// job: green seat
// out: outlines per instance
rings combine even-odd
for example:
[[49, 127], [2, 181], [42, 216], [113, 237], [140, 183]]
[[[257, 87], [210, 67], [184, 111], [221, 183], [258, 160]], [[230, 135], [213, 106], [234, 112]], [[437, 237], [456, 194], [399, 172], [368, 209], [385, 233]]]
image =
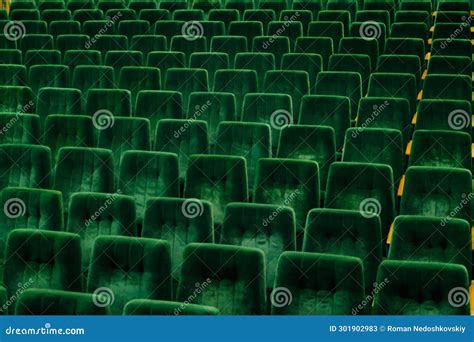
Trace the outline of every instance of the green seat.
[[104, 192], [109, 193], [114, 191], [114, 173], [112, 151], [96, 148], [72, 147], [64, 147], [59, 150], [58, 155], [55, 173], [54, 189], [61, 191], [63, 195], [64, 207], [64, 213], [68, 212], [69, 201], [73, 193], [80, 192]]
[[63, 147], [95, 147], [93, 119], [89, 116], [77, 115], [61, 115], [51, 114], [46, 117], [43, 134], [43, 144], [50, 147], [53, 160], [53, 165], [56, 163], [59, 149]]
[[28, 114], [23, 113], [20, 115], [13, 113], [0, 113], [0, 127], [4, 128], [0, 136], [0, 144], [40, 144], [40, 119], [38, 115]]
[[[49, 8], [47, 9], [43, 9], [41, 13], [41, 20], [48, 22], [46, 23], [51, 23], [52, 21], [67, 20], [72, 20], [72, 14], [70, 10], [58, 8]], [[52, 4], [54, 2], [48, 2]]]
[[153, 0], [131, 0], [128, 5], [130, 9], [135, 10], [137, 14], [138, 13], [139, 13], [143, 10], [155, 10], [158, 6], [157, 2]]
[[0, 97], [0, 112], [7, 113], [35, 113], [35, 96], [29, 87], [17, 86], [0, 86], [0, 92], [4, 95]]
[[310, 88], [311, 92], [313, 91], [318, 73], [323, 70], [323, 64], [321, 55], [317, 54], [309, 53], [287, 53], [283, 55], [281, 66], [282, 70], [298, 70], [307, 72], [309, 77]]
[[[107, 26], [108, 21], [104, 19], [100, 19], [102, 20], [87, 20], [81, 23], [82, 27], [82, 34], [84, 34], [90, 37], [94, 37], [100, 33], [98, 32], [103, 32], [102, 36], [108, 36], [116, 34], [116, 30], [117, 28], [113, 25], [110, 27]], [[108, 28], [105, 31], [104, 28]], [[92, 46], [92, 39], [91, 41], [90, 40]], [[95, 45], [96, 41], [94, 41]]]
[[[303, 97], [299, 114], [298, 125], [315, 125], [332, 127], [335, 133], [335, 142], [336, 150], [339, 151], [342, 149], [344, 141], [344, 134], [347, 128], [351, 127], [351, 109], [349, 97], [329, 95], [308, 95]], [[325, 184], [321, 187], [324, 188]]]
[[35, 8], [31, 9], [21, 8], [23, 9], [17, 8], [13, 8], [10, 12], [9, 16], [11, 21], [39, 21], [40, 19], [40, 12], [36, 9]]
[[214, 85], [214, 80], [215, 72], [220, 69], [228, 69], [230, 64], [228, 55], [226, 53], [212, 52], [193, 52], [190, 56], [189, 64], [190, 68], [199, 68], [207, 70], [208, 73], [209, 89], [213, 89]]
[[312, 209], [320, 206], [320, 180], [318, 163], [308, 160], [280, 159], [261, 158], [258, 162], [255, 185], [255, 190], [254, 203], [260, 203], [271, 204], [290, 207], [295, 211], [296, 225], [296, 234], [297, 248], [301, 248], [303, 238], [305, 222], [307, 213]]
[[67, 3], [67, 8], [72, 11], [79, 10], [91, 10], [96, 7], [93, 0], [68, 0]]
[[454, 11], [448, 10], [450, 11], [437, 11], [435, 19], [435, 25], [441, 23], [451, 23], [462, 24], [470, 15], [471, 14], [467, 11]]
[[51, 190], [35, 189], [15, 187], [5, 187], [0, 194], [0, 203], [4, 209], [0, 213], [0, 250], [3, 260], [7, 238], [9, 233], [14, 230], [23, 228], [43, 230], [60, 231], [64, 229], [63, 214], [62, 216], [63, 209], [62, 198], [59, 192]]
[[189, 99], [191, 92], [204, 92], [208, 91], [208, 75], [206, 69], [180, 68], [169, 68], [166, 73], [165, 90], [172, 90], [181, 92], [183, 96], [183, 107], [188, 108]]
[[98, 0], [97, 3], [97, 8], [100, 9], [105, 12], [112, 9], [122, 9], [125, 11], [126, 11], [126, 7], [125, 3], [121, 0]]
[[[384, 24], [386, 28], [390, 27], [390, 23], [394, 21], [393, 10], [391, 14], [388, 10], [369, 9], [365, 9], [357, 12], [355, 18], [355, 22], [371, 22], [380, 23]], [[367, 3], [370, 7], [372, 4]], [[387, 2], [387, 4], [389, 3], [391, 2]]]
[[149, 67], [155, 67], [160, 69], [161, 76], [162, 80], [160, 84], [165, 85], [166, 77], [167, 70], [173, 68], [185, 68], [186, 64], [185, 63], [185, 57], [184, 53], [180, 52], [168, 51], [152, 51], [148, 54], [147, 65]]
[[333, 43], [334, 50], [338, 51], [340, 41], [344, 36], [344, 26], [342, 22], [336, 21], [330, 21], [326, 22], [320, 21], [314, 21], [309, 24], [308, 31], [308, 36], [317, 37], [328, 37], [332, 39]]
[[[273, 21], [268, 24], [267, 34], [270, 36], [277, 35], [277, 33], [280, 33], [280, 36], [285, 36], [289, 38], [291, 50], [293, 51], [295, 46], [296, 39], [304, 34], [303, 31], [303, 26], [301, 22], [288, 20], [286, 21]], [[283, 33], [279, 32], [283, 31]]]
[[138, 299], [133, 299], [127, 303], [124, 308], [124, 315], [137, 315], [141, 316], [148, 315], [173, 316], [180, 315], [196, 315], [200, 316], [207, 315], [218, 315], [220, 311], [216, 308], [203, 305], [191, 304], [187, 304], [179, 302]]
[[131, 101], [131, 95], [128, 90], [120, 89], [90, 89], [87, 93], [85, 112], [86, 115], [92, 116], [96, 125], [101, 126], [102, 122], [100, 121], [101, 115], [108, 115], [114, 117], [130, 117], [132, 112]]
[[91, 260], [91, 267], [88, 275], [87, 286], [87, 291], [98, 295], [103, 294], [109, 305], [110, 313], [116, 315], [121, 314], [126, 303], [135, 298], [150, 299], [161, 299], [168, 300], [172, 299], [171, 276], [170, 245], [164, 241], [154, 239], [125, 237], [121, 236], [100, 236], [95, 240]]
[[27, 82], [26, 71], [26, 67], [22, 65], [8, 64], [0, 64], [0, 85], [5, 86], [25, 86]]
[[[87, 8], [71, 10], [73, 13], [73, 20], [79, 21], [82, 25], [85, 21], [92, 20], [103, 20], [104, 18], [104, 14], [102, 10], [91, 8]], [[70, 3], [74, 3], [74, 0], [68, 0], [68, 6]]]
[[105, 54], [104, 65], [113, 67], [115, 72], [115, 79], [118, 81], [122, 67], [131, 66], [140, 67], [143, 63], [143, 54], [139, 51], [109, 51]]
[[261, 9], [268, 9], [272, 10], [276, 13], [278, 14], [283, 10], [287, 8], [287, 5], [286, 0], [260, 0], [257, 6]]
[[69, 34], [81, 34], [81, 25], [78, 21], [66, 20], [57, 20], [59, 21], [54, 21], [49, 24], [49, 32], [53, 37], [57, 37], [58, 35]]
[[340, 42], [339, 53], [352, 54], [362, 54], [370, 56], [371, 70], [375, 70], [377, 65], [378, 55], [379, 57], [378, 45], [379, 47], [377, 39], [368, 40], [363, 38], [357, 37], [343, 37]]
[[326, 9], [329, 10], [342, 10], [349, 11], [351, 15], [351, 19], [355, 17], [355, 13], [361, 9], [361, 5], [358, 1], [344, 0], [328, 0], [326, 3]]
[[400, 55], [414, 55], [419, 57], [421, 66], [423, 66], [425, 62], [425, 43], [422, 39], [416, 38], [391, 38], [391, 37], [386, 40], [385, 45], [384, 53], [389, 55], [393, 54]]
[[294, 0], [292, 6], [293, 9], [304, 10], [310, 10], [313, 14], [313, 18], [316, 19], [317, 17], [318, 12], [324, 8], [325, 8], [327, 1], [324, 1], [324, 3], [320, 0]]
[[135, 35], [144, 35], [152, 33], [149, 22], [145, 20], [121, 20], [118, 27], [118, 34], [127, 36], [130, 43]]
[[15, 307], [15, 315], [97, 315], [107, 315], [109, 311], [106, 307], [98, 306], [94, 303], [94, 295], [90, 294], [67, 291], [44, 289], [26, 289], [19, 297]]
[[421, 89], [421, 68], [420, 61], [418, 57], [414, 55], [401, 55], [391, 54], [389, 55], [383, 55], [379, 56], [377, 68], [377, 72], [386, 73], [407, 73], [411, 74], [415, 76], [416, 85], [416, 89]]
[[149, 34], [139, 35], [135, 34], [133, 37], [129, 37], [130, 45], [129, 47], [131, 50], [140, 51], [142, 52], [144, 57], [144, 61], [148, 61], [148, 56], [150, 52], [155, 51], [164, 51], [168, 50], [167, 47], [167, 40], [165, 36], [155, 35]]
[[232, 21], [239, 21], [241, 16], [240, 17], [240, 12], [234, 9], [211, 9], [208, 14], [208, 20], [211, 21], [220, 21], [224, 22], [226, 33], [229, 27], [229, 26]]
[[293, 108], [299, 110], [302, 97], [309, 94], [310, 87], [309, 76], [307, 72], [298, 70], [275, 70], [273, 71], [267, 71], [265, 75], [264, 86], [264, 91], [267, 93], [281, 93], [290, 95], [292, 98]]
[[80, 65], [75, 68], [73, 75], [73, 81], [72, 83], [73, 87], [78, 89], [82, 91], [83, 96], [87, 96], [88, 90], [96, 88], [101, 89], [108, 88], [114, 88], [115, 83], [114, 72], [113, 68], [108, 66], [84, 65]]
[[150, 150], [150, 125], [149, 120], [142, 118], [132, 117], [134, 118], [116, 117], [114, 120], [114, 124], [107, 128], [99, 131], [97, 145], [98, 147], [112, 150], [114, 159], [115, 169], [118, 170], [120, 165], [120, 157], [125, 151], [134, 150], [141, 150], [146, 151]]
[[195, 242], [214, 243], [214, 236], [212, 216], [210, 203], [196, 199], [164, 198], [150, 199], [147, 203], [143, 224], [142, 237], [153, 239], [158, 239], [167, 241], [170, 245], [171, 249], [171, 271], [173, 280], [177, 282], [181, 279], [181, 268], [183, 261], [183, 252], [187, 244]]
[[285, 9], [287, 10], [282, 10], [280, 13], [279, 20], [282, 21], [294, 21], [302, 23], [303, 35], [306, 34], [310, 22], [313, 21], [313, 18], [316, 19], [316, 16], [314, 16], [312, 11], [308, 9], [297, 10], [295, 9]]
[[411, 22], [412, 23], [417, 23], [421, 22], [426, 24], [427, 25], [431, 26], [431, 19], [432, 14], [431, 11], [407, 10], [400, 10], [395, 13], [395, 17], [394, 22], [399, 23]]
[[233, 93], [235, 97], [235, 112], [237, 115], [242, 112], [243, 100], [246, 94], [250, 93], [254, 93], [258, 91], [258, 82], [256, 70], [242, 69], [222, 69], [217, 71], [216, 70], [214, 82], [214, 92], [222, 92]]
[[62, 0], [40, 0], [37, 4], [38, 9], [39, 9], [43, 14], [45, 10], [56, 9], [56, 10], [61, 9], [65, 10], [65, 2]]
[[377, 277], [377, 283], [385, 285], [374, 295], [373, 314], [380, 315], [469, 315], [469, 309], [466, 301], [460, 306], [457, 301], [458, 295], [467, 296], [469, 283], [468, 274], [465, 268], [460, 265], [451, 265], [443, 263], [386, 260], [380, 265]]
[[61, 88], [65, 88], [69, 87], [70, 79], [70, 74], [69, 67], [62, 65], [34, 65], [29, 68], [28, 80], [29, 85], [33, 91], [33, 92], [38, 93], [41, 88], [50, 87]]
[[22, 53], [20, 50], [16, 49], [0, 49], [0, 64], [23, 64], [22, 61]]
[[467, 101], [451, 100], [446, 100], [442, 99], [438, 100], [424, 100], [420, 101], [418, 109], [416, 125], [415, 129], [434, 130], [447, 130], [464, 132], [471, 135], [472, 131], [471, 122], [471, 103]]
[[260, 315], [265, 313], [266, 304], [265, 291], [264, 254], [260, 249], [235, 246], [193, 243], [188, 245], [185, 249], [183, 258], [182, 275], [177, 294], [177, 299], [183, 301], [196, 292], [196, 283], [201, 291], [194, 298], [193, 304], [207, 305], [217, 307], [222, 315]]
[[407, 73], [388, 73], [376, 72], [371, 74], [368, 90], [368, 97], [381, 97], [402, 98], [408, 100], [409, 104], [410, 115], [413, 115], [416, 111], [417, 97], [416, 80], [414, 75]]
[[213, 147], [216, 143], [218, 126], [221, 121], [237, 121], [236, 108], [236, 100], [234, 94], [223, 92], [194, 92], [190, 94], [189, 101], [189, 105], [187, 115], [187, 120], [202, 120], [207, 122], [209, 141], [210, 146]]
[[208, 131], [208, 126], [205, 121], [199, 120], [164, 119], [158, 121], [156, 132], [154, 135], [154, 151], [175, 153], [178, 157], [180, 185], [184, 185], [184, 183], [189, 157], [194, 154], [205, 154], [209, 152]]
[[150, 121], [150, 132], [154, 135], [158, 121], [162, 119], [184, 119], [184, 114], [182, 94], [176, 91], [167, 91], [143, 90], [138, 93], [134, 112], [134, 116], [146, 118]]
[[240, 52], [248, 52], [248, 46], [253, 46], [248, 43], [246, 37], [242, 36], [218, 36], [212, 38], [211, 43], [210, 52], [216, 52], [227, 53], [229, 57], [229, 67], [234, 67], [235, 55]]
[[194, 37], [190, 40], [190, 36], [184, 35], [178, 36], [172, 36], [170, 48], [173, 51], [183, 52], [185, 55], [185, 64], [189, 66], [189, 62], [191, 54], [195, 52], [207, 52], [207, 44], [206, 37], [202, 37], [198, 36]]
[[[421, 39], [426, 42], [428, 36], [429, 30], [428, 26], [424, 23], [420, 22], [416, 23], [409, 22], [401, 23], [397, 22], [392, 24], [390, 34], [392, 38], [408, 38]], [[425, 43], [425, 48], [428, 45]]]
[[101, 54], [99, 51], [91, 50], [69, 50], [64, 53], [64, 64], [68, 66], [71, 72], [74, 73], [76, 66], [83, 65], [94, 65], [98, 66], [101, 65]]
[[208, 12], [213, 9], [220, 8], [221, 4], [222, 3], [218, 0], [194, 0], [192, 3], [192, 8], [196, 10], [196, 9]]
[[438, 2], [438, 6], [437, 10], [440, 11], [465, 11], [469, 12], [470, 10], [470, 3], [469, 1], [457, 0], [441, 0]]
[[412, 114], [409, 108], [409, 104], [408, 100], [401, 98], [379, 97], [369, 97], [360, 99], [356, 123], [357, 129], [357, 135], [366, 128], [394, 129], [399, 130], [402, 134], [403, 146], [406, 146], [411, 135], [411, 126]]
[[330, 208], [354, 210], [358, 210], [368, 217], [379, 216], [381, 222], [382, 236], [386, 237], [388, 233], [390, 226], [396, 214], [395, 209], [395, 196], [393, 177], [393, 173], [390, 166], [382, 164], [361, 163], [347, 162], [337, 162], [330, 166], [325, 196], [325, 207]]
[[[167, 38], [168, 42], [171, 42], [172, 37], [178, 35], [182, 34], [183, 27], [185, 23], [185, 21], [170, 20], [164, 20], [162, 19], [155, 22], [155, 34], [164, 36]], [[139, 18], [142, 20], [146, 20], [147, 19]]]
[[351, 15], [349, 11], [341, 10], [323, 10], [318, 13], [317, 21], [324, 22], [341, 22], [343, 25], [344, 31], [344, 36], [348, 36], [351, 23]]
[[439, 167], [464, 168], [471, 170], [472, 151], [471, 150], [471, 135], [464, 132], [444, 131], [436, 131], [417, 129], [413, 135], [413, 138], [408, 166], [424, 166]]
[[196, 198], [209, 201], [212, 205], [213, 220], [216, 231], [215, 233], [216, 241], [220, 241], [219, 228], [223, 221], [224, 217], [224, 210], [226, 205], [231, 202], [248, 202], [248, 186], [246, 166], [246, 162], [243, 157], [210, 155], [194, 155], [189, 158], [185, 184], [184, 195], [185, 198]]
[[387, 34], [387, 29], [383, 23], [373, 22], [369, 21], [367, 22], [353, 22], [350, 28], [350, 36], [353, 37], [365, 39], [369, 41], [373, 40], [377, 42], [379, 55], [384, 51], [386, 40]]
[[80, 247], [80, 239], [78, 235], [64, 232], [42, 231], [35, 229], [18, 229], [11, 232], [8, 237], [5, 254], [4, 275], [4, 282], [10, 296], [15, 294], [18, 289], [18, 284], [32, 283], [34, 288], [73, 291], [82, 291], [82, 285], [81, 262]]
[[[295, 222], [295, 215], [293, 209], [286, 207], [280, 207], [273, 205], [242, 203], [231, 203], [226, 207], [222, 233], [221, 242], [223, 244], [245, 247], [251, 247], [261, 249], [265, 255], [266, 288], [269, 292], [273, 287], [278, 259], [281, 254], [286, 251], [294, 251], [296, 247]], [[277, 210], [278, 214], [273, 219], [269, 220]]]
[[161, 76], [159, 68], [149, 67], [130, 66], [126, 66], [121, 68], [120, 72], [119, 81], [119, 88], [126, 89], [131, 92], [131, 104], [135, 106], [138, 93], [143, 90], [160, 90], [161, 86]]
[[173, 20], [184, 21], [200, 21], [204, 20], [204, 11], [200, 9], [177, 9], [172, 13], [173, 15]]
[[25, 56], [25, 66], [29, 67], [34, 65], [47, 64], [45, 65], [52, 64], [57, 64], [55, 65], [61, 64], [61, 52], [57, 50], [27, 50]]
[[0, 49], [16, 49], [20, 47], [18, 43], [17, 45], [17, 42], [11, 39], [5, 35], [0, 35]]
[[405, 176], [405, 182], [400, 207], [400, 215], [415, 215], [440, 217], [446, 220], [453, 218], [460, 218], [470, 222], [471, 211], [469, 201], [465, 199], [470, 196], [471, 190], [471, 174], [470, 170], [456, 168], [413, 166], [407, 169]]
[[120, 164], [119, 187], [125, 195], [133, 196], [135, 200], [136, 212], [138, 223], [142, 223], [148, 199], [152, 197], [179, 197], [179, 181], [178, 160], [177, 155], [163, 152], [135, 151], [127, 151], [122, 154]]
[[317, 162], [319, 167], [320, 187], [321, 191], [325, 191], [329, 167], [336, 159], [335, 133], [333, 128], [328, 126], [304, 125], [291, 125], [282, 129], [278, 148], [277, 157], [291, 159], [309, 160]]
[[187, 7], [187, 2], [183, 0], [176, 0], [172, 1], [166, 0], [161, 0], [159, 4], [159, 8], [169, 10], [167, 11], [172, 12], [179, 9], [186, 9]]
[[431, 14], [433, 11], [433, 5], [431, 0], [403, 0], [399, 3], [400, 9], [400, 10], [421, 11], [427, 12]]
[[45, 50], [43, 49], [52, 50], [53, 48], [53, 36], [46, 34], [26, 34], [18, 41], [18, 45], [24, 54], [27, 50]]
[[37, 113], [40, 117], [41, 123], [43, 124], [49, 114], [65, 114], [78, 115], [82, 113], [81, 104], [81, 91], [77, 89], [67, 88], [41, 88], [38, 94], [38, 98]]
[[[360, 74], [356, 72], [330, 71], [320, 72], [317, 77], [314, 94], [319, 95], [334, 95], [348, 97], [350, 101], [351, 111], [351, 118], [354, 119], [357, 112], [358, 103], [362, 96], [362, 79]], [[369, 85], [369, 94], [370, 92], [370, 83]]]
[[2, 176], [0, 182], [0, 189], [7, 187], [45, 188], [46, 189], [51, 187], [51, 152], [49, 148], [45, 146], [18, 144], [4, 144], [0, 146], [0, 173]]
[[86, 49], [90, 49], [97, 50], [101, 52], [104, 57], [108, 51], [115, 50], [128, 50], [128, 38], [123, 35], [104, 35], [98, 40], [94, 42], [91, 41], [86, 43], [85, 46]]
[[[212, 21], [208, 20], [206, 21], [202, 21], [197, 24], [201, 24], [202, 30], [198, 25], [198, 30], [201, 30], [200, 32], [202, 32], [202, 36], [206, 38], [206, 51], [210, 51], [211, 40], [215, 37], [220, 36], [222, 36], [226, 34], [226, 29], [224, 23], [221, 21]], [[189, 27], [193, 27], [188, 25], [188, 31], [190, 29]], [[194, 37], [193, 35], [190, 36]]]
[[256, 175], [257, 163], [260, 158], [271, 158], [272, 154], [271, 144], [270, 140], [271, 136], [270, 126], [268, 124], [243, 122], [230, 122], [221, 122], [218, 126], [216, 134], [215, 154], [224, 155], [240, 156], [246, 159], [248, 177], [249, 193], [253, 194], [254, 180]]
[[354, 72], [359, 73], [361, 77], [362, 85], [362, 93], [364, 96], [367, 92], [369, 78], [371, 71], [371, 61], [369, 56], [364, 54], [333, 54], [330, 58], [328, 71], [333, 71]]
[[[251, 69], [256, 71], [258, 79], [258, 83], [259, 89], [263, 87], [264, 78], [266, 71], [275, 69], [275, 57], [273, 53], [255, 52], [244, 52], [240, 53], [237, 53], [235, 57], [235, 69]], [[257, 37], [257, 39], [261, 37]]]
[[23, 20], [21, 21], [25, 28], [25, 32], [28, 32], [29, 35], [46, 35], [48, 32], [48, 27], [46, 22], [45, 21], [37, 20]]
[[282, 127], [295, 121], [293, 118], [293, 107], [290, 95], [284, 94], [250, 93], [244, 96], [242, 112], [242, 121], [247, 122], [256, 122], [270, 125], [271, 133], [271, 146], [274, 153], [276, 153]]
[[259, 36], [263, 36], [264, 30], [262, 22], [246, 20], [244, 16], [244, 21], [239, 21], [231, 22], [229, 26], [228, 34], [231, 36], [242, 36], [246, 37], [249, 46], [253, 46], [252, 45], [253, 38]]
[[454, 35], [453, 32], [456, 32], [455, 39], [466, 39], [470, 40], [471, 38], [470, 26], [464, 24], [452, 23], [437, 23], [434, 27], [432, 38], [435, 39], [450, 39]]
[[158, 21], [167, 20], [167, 21], [171, 19], [171, 15], [169, 11], [165, 9], [142, 9], [139, 14], [139, 19], [148, 21], [152, 26], [156, 24]]
[[328, 37], [299, 37], [296, 42], [295, 48], [295, 52], [300, 53], [312, 53], [321, 55], [322, 59], [323, 66], [323, 70], [326, 70], [328, 66], [329, 58], [333, 53], [334, 51], [332, 39]]
[[93, 247], [95, 241], [98, 236], [137, 236], [136, 228], [135, 205], [133, 198], [129, 196], [124, 196], [119, 193], [101, 193], [83, 192], [72, 194], [69, 206], [69, 211], [67, 227], [67, 232], [78, 234], [81, 238], [82, 269], [86, 274], [89, 270]]
[[271, 311], [272, 315], [351, 315], [353, 310], [365, 299], [363, 267], [362, 261], [358, 258], [328, 254], [297, 252], [285, 252], [280, 257], [278, 263], [274, 290], [271, 295], [272, 306]]
[[356, 162], [367, 163], [384, 164], [389, 165], [392, 169], [395, 186], [396, 188], [404, 171], [405, 157], [405, 146], [403, 142], [401, 130], [384, 128], [358, 128], [350, 128], [346, 131], [345, 142], [343, 152], [342, 161], [347, 162]]
[[423, 92], [422, 99], [440, 99], [461, 100], [471, 102], [472, 94], [472, 82], [471, 77], [464, 75], [443, 75], [436, 74], [432, 75], [427, 75], [423, 87]]
[[469, 57], [446, 56], [431, 56], [430, 60], [429, 60], [427, 73], [431, 75], [432, 74], [446, 74], [461, 75], [472, 76], [472, 61]]
[[279, 67], [281, 64], [282, 56], [292, 50], [290, 46], [290, 41], [288, 37], [276, 36], [258, 36], [253, 39], [253, 51], [256, 53], [269, 53], [273, 55], [275, 59], [275, 66]]
[[68, 50], [80, 50], [87, 49], [88, 44], [89, 40], [89, 37], [81, 34], [82, 35], [61, 35], [57, 37], [56, 38], [56, 49], [60, 50], [63, 53]]
[[368, 217], [358, 210], [326, 209], [314, 209], [309, 212], [305, 229], [305, 235], [303, 247], [303, 252], [319, 253], [323, 253], [348, 256], [359, 258], [362, 262], [366, 289], [367, 294], [371, 291], [376, 278], [377, 270], [379, 264], [383, 259], [383, 243], [379, 217], [375, 216]]
[[446, 39], [433, 39], [431, 53], [432, 57], [437, 56], [453, 56], [468, 57], [472, 57], [472, 53], [471, 51], [472, 45], [470, 40], [462, 39], [452, 39], [449, 44], [446, 44]]
[[472, 241], [469, 223], [459, 219], [452, 219], [445, 221], [439, 218], [412, 216], [398, 216], [395, 220], [389, 252], [388, 259], [428, 262], [438, 262], [464, 265], [469, 275], [471, 272], [472, 259], [471, 252], [471, 245]]

